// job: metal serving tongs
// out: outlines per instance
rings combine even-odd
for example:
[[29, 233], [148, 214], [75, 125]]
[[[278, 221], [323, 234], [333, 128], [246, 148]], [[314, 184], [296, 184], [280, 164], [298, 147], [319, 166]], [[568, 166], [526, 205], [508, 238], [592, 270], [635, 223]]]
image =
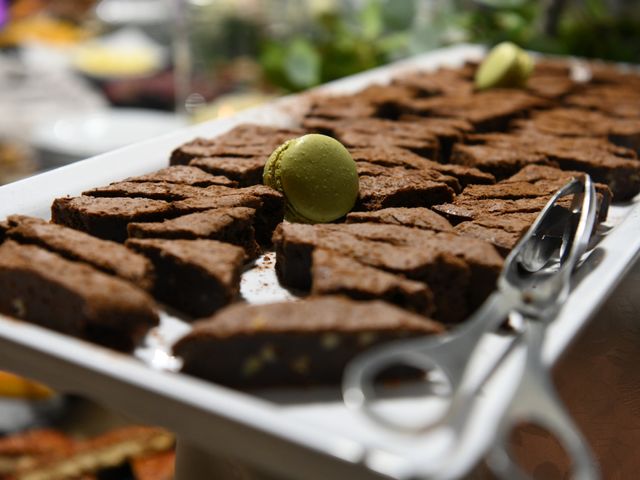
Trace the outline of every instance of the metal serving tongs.
[[[588, 446], [571, 420], [555, 391], [541, 357], [546, 327], [555, 317], [569, 295], [573, 271], [587, 249], [595, 225], [597, 199], [592, 181], [587, 174], [569, 182], [552, 197], [531, 227], [507, 258], [499, 279], [497, 289], [469, 320], [445, 335], [394, 342], [362, 354], [348, 365], [343, 381], [343, 396], [347, 406], [361, 411], [375, 422], [393, 430], [411, 433], [426, 433], [441, 427], [448, 427], [461, 435], [478, 393], [519, 343], [526, 349], [526, 361], [520, 378], [498, 424], [489, 426], [494, 440], [488, 456], [489, 465], [499, 477], [513, 479], [528, 478], [508, 454], [508, 435], [517, 423], [531, 421], [555, 434], [563, 444], [572, 461], [574, 479], [597, 479], [599, 475]], [[374, 408], [373, 402], [376, 398], [375, 381], [382, 371], [397, 365], [406, 365], [428, 373], [438, 372], [447, 379], [450, 389], [449, 401], [441, 414], [428, 422], [409, 426], [396, 422], [392, 416], [386, 415]], [[487, 333], [497, 332], [507, 318], [520, 326], [504, 353], [480, 375], [470, 372], [470, 358], [477, 354], [478, 346]]]

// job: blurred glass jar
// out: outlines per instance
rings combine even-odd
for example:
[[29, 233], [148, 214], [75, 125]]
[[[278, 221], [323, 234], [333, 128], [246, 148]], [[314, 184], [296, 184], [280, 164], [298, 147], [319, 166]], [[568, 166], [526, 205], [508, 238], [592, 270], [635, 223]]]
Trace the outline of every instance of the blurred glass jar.
[[254, 0], [233, 1], [217, 0], [171, 0], [173, 8], [174, 34], [173, 40], [176, 96], [176, 110], [193, 118], [201, 118], [200, 112], [210, 103], [227, 95], [248, 92], [252, 95], [263, 89], [261, 70], [258, 60], [260, 37], [263, 26], [262, 19], [266, 2]]

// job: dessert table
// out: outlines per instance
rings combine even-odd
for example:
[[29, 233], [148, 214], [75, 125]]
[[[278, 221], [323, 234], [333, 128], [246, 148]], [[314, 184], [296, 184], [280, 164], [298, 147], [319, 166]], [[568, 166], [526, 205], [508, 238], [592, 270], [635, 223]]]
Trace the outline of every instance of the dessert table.
[[[166, 314], [155, 339], [131, 357], [0, 315], [0, 367], [44, 382], [61, 392], [81, 394], [139, 421], [165, 427], [178, 434], [178, 478], [237, 478], [238, 469], [225, 459], [249, 466], [246, 475], [289, 478], [321, 479], [334, 478], [365, 479], [429, 476], [445, 446], [444, 439], [398, 433], [379, 428], [345, 408], [337, 388], [323, 388], [240, 392], [171, 371], [167, 343], [184, 331]], [[542, 355], [552, 371], [560, 394], [597, 455], [604, 478], [630, 478], [638, 469], [633, 453], [640, 436], [640, 418], [635, 414], [640, 406], [640, 372], [636, 367], [640, 354], [640, 328], [635, 324], [640, 302], [634, 291], [640, 276], [640, 265], [635, 264], [640, 248], [640, 210], [635, 202], [612, 208], [609, 222], [614, 228], [604, 236], [580, 270], [572, 294], [549, 331]], [[15, 212], [48, 218], [51, 199], [164, 167], [172, 148], [197, 136], [211, 137], [245, 121], [288, 127], [305, 106], [307, 97], [321, 91], [352, 92], [368, 84], [415, 67], [434, 68], [478, 58], [484, 50], [478, 46], [460, 45], [430, 53], [330, 84], [301, 97], [291, 97], [242, 113], [230, 119], [198, 125], [96, 157], [0, 188], [0, 218]], [[475, 465], [474, 458], [491, 442], [486, 433], [487, 422], [496, 422], [521, 367], [524, 355], [515, 352], [486, 387], [465, 439], [467, 456], [451, 467], [451, 476]], [[562, 460], [541, 454], [548, 443], [539, 431], [524, 430], [513, 446], [536, 471], [563, 472]], [[425, 400], [417, 395], [389, 401], [389, 408], [408, 419], [424, 405]], [[275, 300], [284, 295], [271, 271], [264, 287], [255, 293], [255, 301]], [[494, 335], [483, 347], [488, 362], [505, 348], [504, 338]], [[247, 279], [246, 283], [265, 282], [265, 276]]]

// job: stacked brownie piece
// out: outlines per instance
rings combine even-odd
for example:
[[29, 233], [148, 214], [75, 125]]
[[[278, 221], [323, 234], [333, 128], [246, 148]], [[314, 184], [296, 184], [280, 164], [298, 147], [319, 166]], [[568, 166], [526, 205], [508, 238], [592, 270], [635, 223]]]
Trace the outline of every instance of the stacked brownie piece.
[[580, 137], [605, 139], [618, 146], [633, 149], [636, 153], [640, 152], [640, 117], [632, 118], [615, 117], [595, 110], [591, 111], [572, 107], [560, 107], [551, 110], [537, 112], [529, 119], [516, 121], [513, 125], [514, 129], [526, 133], [550, 135], [565, 137]]
[[573, 72], [574, 66], [566, 62], [547, 60], [540, 60], [536, 62], [535, 68], [526, 83], [526, 90], [535, 95], [552, 100], [558, 101], [570, 94], [578, 90], [581, 84], [575, 80]]
[[240, 276], [246, 262], [257, 257], [262, 248], [269, 245], [273, 229], [283, 218], [284, 202], [281, 194], [263, 185], [241, 188], [231, 188], [234, 182], [226, 182], [196, 167], [179, 165], [89, 190], [77, 197], [56, 199], [52, 206], [52, 221], [106, 240], [122, 242], [151, 261], [155, 273], [151, 291], [158, 300], [182, 313], [192, 317], [208, 315], [237, 299], [239, 295]]
[[240, 277], [245, 257], [243, 250], [237, 246], [213, 240], [198, 239], [194, 240], [172, 240], [153, 238], [146, 239], [131, 239], [126, 242], [127, 246], [145, 256], [153, 263], [156, 276], [153, 292], [154, 296], [166, 304], [193, 317], [208, 315], [236, 300], [239, 294]]
[[239, 183], [240, 186], [248, 186], [262, 183], [262, 174], [264, 166], [270, 154], [282, 143], [287, 140], [305, 134], [302, 129], [283, 129], [251, 124], [243, 124], [226, 133], [210, 139], [198, 138], [177, 148], [172, 152], [170, 161], [172, 165], [190, 165], [215, 175], [221, 175]]
[[596, 181], [609, 186], [615, 199], [619, 201], [630, 200], [640, 189], [640, 162], [633, 150], [617, 146], [602, 138], [567, 137], [534, 132], [529, 130], [509, 134], [493, 133], [468, 136], [470, 144], [456, 145], [450, 161], [464, 165], [476, 167], [494, 174], [498, 179], [517, 173], [524, 166], [532, 164], [554, 166], [565, 170], [586, 172]]
[[549, 103], [547, 100], [519, 90], [507, 89], [494, 89], [464, 95], [449, 95], [414, 99], [401, 106], [404, 112], [424, 116], [449, 117], [465, 120], [471, 123], [476, 131], [482, 132], [491, 131], [502, 131], [506, 129], [510, 121], [517, 118], [526, 117], [531, 110], [548, 107]]
[[7, 239], [0, 245], [0, 313], [40, 325], [122, 351], [131, 351], [151, 327], [157, 325], [158, 319], [155, 303], [146, 291], [152, 288], [154, 275], [151, 265], [145, 258], [116, 243], [99, 239], [77, 231], [30, 217], [14, 216], [8, 219]]
[[[302, 290], [319, 290], [318, 282], [323, 285], [322, 289], [360, 298], [367, 296], [363, 286], [371, 281], [367, 297], [374, 298], [381, 290], [373, 279], [362, 280], [361, 290], [353, 294], [345, 278], [340, 276], [341, 257], [346, 257], [366, 266], [399, 276], [395, 285], [388, 281], [384, 297], [393, 302], [406, 307], [405, 300], [411, 296], [406, 293], [397, 295], [393, 290], [402, 288], [406, 291], [414, 286], [403, 285], [401, 280], [406, 278], [426, 285], [433, 294], [434, 318], [446, 322], [459, 322], [470, 314], [486, 297], [493, 289], [502, 265], [502, 258], [488, 242], [459, 236], [453, 233], [442, 231], [433, 231], [396, 225], [365, 222], [361, 223], [314, 225], [284, 223], [279, 226], [274, 235], [277, 259], [276, 270], [282, 285]], [[331, 259], [335, 273], [332, 286], [327, 284], [326, 272]], [[315, 253], [319, 249], [328, 251], [320, 256]], [[412, 310], [420, 310], [419, 305], [409, 305]], [[315, 260], [321, 260], [321, 265], [315, 264]]]
[[616, 117], [637, 119], [640, 115], [640, 94], [637, 88], [637, 84], [616, 83], [599, 85], [588, 85], [584, 87], [578, 92], [564, 99], [564, 103], [568, 105], [585, 109], [594, 110]]
[[[455, 225], [454, 231], [460, 235], [474, 237], [490, 242], [505, 256], [512, 249], [532, 224], [539, 212], [555, 192], [573, 178], [582, 175], [578, 172], [563, 171], [556, 168], [532, 165], [525, 168], [515, 175], [494, 185], [469, 187], [451, 203], [435, 206], [434, 210], [442, 215]], [[606, 219], [607, 213], [611, 198], [611, 192], [606, 185], [596, 184], [599, 203], [598, 215], [601, 220]]]
[[326, 383], [333, 384], [339, 382], [345, 365], [360, 352], [386, 341], [434, 334], [444, 331], [441, 325], [381, 301], [357, 302], [334, 296], [311, 297], [305, 301], [255, 305], [240, 304], [229, 307], [215, 317], [197, 322], [192, 331], [174, 346], [174, 353], [184, 360], [183, 372], [220, 383], [244, 388]]

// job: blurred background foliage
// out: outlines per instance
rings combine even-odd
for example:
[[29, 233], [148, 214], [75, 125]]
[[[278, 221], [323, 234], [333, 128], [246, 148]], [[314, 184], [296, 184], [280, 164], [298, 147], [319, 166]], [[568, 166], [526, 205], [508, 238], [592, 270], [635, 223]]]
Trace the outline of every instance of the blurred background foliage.
[[476, 42], [492, 45], [505, 40], [510, 40], [526, 48], [552, 54], [568, 54], [626, 62], [640, 62], [640, 3], [636, 0], [477, 0], [473, 1], [405, 0], [354, 0], [347, 2], [325, 2], [324, 8], [312, 11], [306, 30], [281, 38], [270, 36], [261, 40], [259, 58], [268, 81], [288, 91], [296, 91], [377, 66], [402, 57], [461, 41]]

